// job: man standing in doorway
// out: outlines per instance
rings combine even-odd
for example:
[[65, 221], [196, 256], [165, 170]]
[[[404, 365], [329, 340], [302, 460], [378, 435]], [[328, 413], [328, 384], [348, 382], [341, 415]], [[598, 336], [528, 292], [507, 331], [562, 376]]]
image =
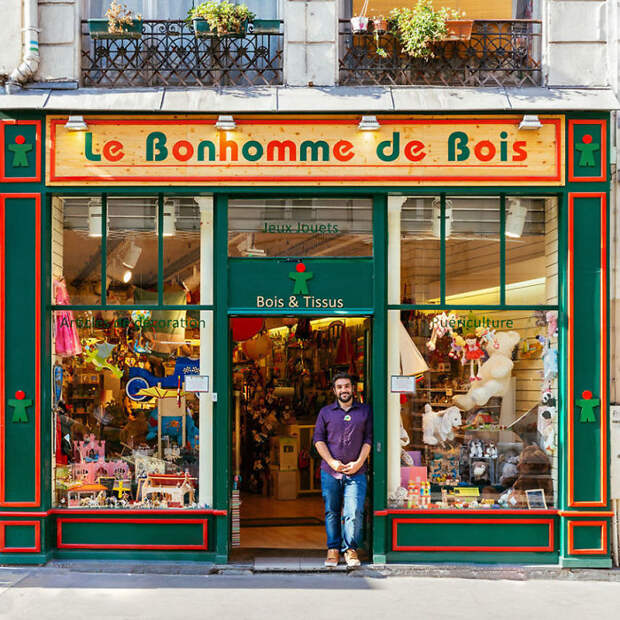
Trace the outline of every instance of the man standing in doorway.
[[334, 567], [338, 564], [340, 550], [344, 551], [345, 560], [348, 567], [356, 567], [360, 565], [357, 552], [361, 539], [364, 506], [367, 484], [366, 473], [367, 467], [366, 462], [372, 446], [372, 412], [370, 407], [354, 400], [352, 377], [345, 373], [338, 373], [333, 377], [332, 386], [337, 401], [320, 409], [315, 428], [314, 443], [319, 454], [322, 458], [321, 469], [322, 494], [325, 502], [327, 541], [328, 552], [325, 566]]

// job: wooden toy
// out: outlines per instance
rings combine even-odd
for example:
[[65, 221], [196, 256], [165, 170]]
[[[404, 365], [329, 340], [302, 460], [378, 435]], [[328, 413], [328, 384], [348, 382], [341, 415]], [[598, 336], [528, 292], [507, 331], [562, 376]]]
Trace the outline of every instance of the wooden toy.
[[148, 473], [145, 482], [142, 487], [142, 496], [145, 501], [154, 494], [159, 494], [164, 498], [168, 500], [168, 507], [181, 507], [185, 505], [185, 496], [189, 493], [189, 502], [194, 503], [194, 490], [196, 486], [196, 479], [189, 476], [189, 473], [185, 472], [184, 474], [154, 474]]

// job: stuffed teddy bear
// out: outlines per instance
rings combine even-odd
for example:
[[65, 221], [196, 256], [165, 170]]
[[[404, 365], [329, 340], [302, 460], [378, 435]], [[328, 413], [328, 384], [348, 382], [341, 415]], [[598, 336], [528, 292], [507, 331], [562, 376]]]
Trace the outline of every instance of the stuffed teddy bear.
[[437, 412], [433, 411], [430, 405], [426, 404], [424, 409], [423, 420], [423, 440], [425, 444], [432, 445], [436, 445], [441, 442], [454, 439], [454, 434], [453, 429], [458, 427], [462, 424], [461, 414], [457, 407], [452, 406]]
[[414, 464], [413, 460], [411, 456], [404, 448], [409, 445], [410, 441], [409, 436], [404, 427], [401, 419], [400, 430], [401, 456], [401, 465], [406, 466], [413, 466]]
[[500, 485], [507, 488], [512, 486], [518, 477], [518, 469], [519, 457], [515, 454], [511, 454], [506, 456], [502, 466], [500, 477]]
[[502, 497], [507, 506], [517, 508], [528, 508], [526, 490], [543, 489], [547, 505], [553, 505], [553, 483], [551, 473], [551, 463], [544, 451], [535, 443], [524, 448], [519, 458], [518, 471], [518, 477], [512, 486]]
[[478, 372], [479, 381], [476, 381], [466, 394], [454, 396], [454, 404], [462, 410], [468, 411], [476, 407], [484, 406], [492, 396], [504, 396], [508, 390], [513, 366], [513, 362], [511, 358], [513, 350], [520, 340], [520, 334], [514, 331], [498, 332], [495, 336], [498, 347], [488, 345], [486, 349], [489, 356], [487, 361], [483, 363]]

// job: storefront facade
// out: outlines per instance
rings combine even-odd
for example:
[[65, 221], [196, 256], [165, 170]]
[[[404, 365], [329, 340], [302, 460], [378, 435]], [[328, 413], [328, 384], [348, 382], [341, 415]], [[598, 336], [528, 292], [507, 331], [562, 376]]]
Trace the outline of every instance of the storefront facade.
[[[370, 132], [359, 127], [360, 115], [235, 116], [236, 127], [218, 130], [215, 115], [87, 115], [81, 132], [67, 129], [67, 115], [5, 114], [1, 120], [0, 304], [0, 563], [41, 563], [52, 557], [228, 561], [234, 539], [232, 431], [235, 406], [230, 319], [237, 317], [363, 317], [369, 327], [362, 387], [375, 412], [367, 544], [373, 562], [484, 562], [610, 567], [611, 512], [608, 491], [608, 271], [609, 115], [557, 112], [527, 129], [522, 114], [384, 115]], [[139, 390], [125, 401], [145, 347], [168, 361], [191, 358], [203, 383], [191, 391], [175, 366], [145, 383], [159, 403], [159, 417], [148, 428]], [[157, 506], [144, 487], [149, 485], [163, 496], [166, 479], [140, 447], [144, 414], [144, 436], [160, 457], [175, 444], [162, 438], [163, 417], [181, 420], [184, 453], [173, 485], [184, 493]], [[396, 384], [415, 374], [416, 392]], [[192, 414], [173, 416], [182, 401]], [[497, 369], [482, 369], [497, 354]], [[440, 424], [455, 414], [453, 427]]]

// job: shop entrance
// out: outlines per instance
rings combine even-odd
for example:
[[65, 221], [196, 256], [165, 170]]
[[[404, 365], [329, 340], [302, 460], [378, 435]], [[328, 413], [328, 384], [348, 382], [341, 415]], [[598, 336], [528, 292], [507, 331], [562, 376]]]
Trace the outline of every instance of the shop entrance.
[[357, 398], [365, 402], [369, 399], [371, 318], [365, 317], [345, 317], [271, 316], [231, 318], [232, 350], [232, 469], [234, 480], [231, 505], [232, 521], [232, 548], [252, 557], [267, 549], [279, 553], [292, 550], [321, 553], [325, 548], [324, 508], [320, 480], [320, 458], [313, 446], [314, 428], [319, 409], [335, 399], [330, 384], [336, 372], [348, 372], [352, 375]]

